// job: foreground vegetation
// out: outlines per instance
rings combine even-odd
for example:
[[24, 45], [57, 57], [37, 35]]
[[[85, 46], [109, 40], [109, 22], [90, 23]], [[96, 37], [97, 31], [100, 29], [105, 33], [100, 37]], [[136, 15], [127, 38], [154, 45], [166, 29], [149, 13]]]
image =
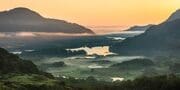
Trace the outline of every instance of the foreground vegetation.
[[111, 82], [99, 81], [92, 77], [88, 77], [87, 79], [76, 79], [71, 77], [69, 78], [59, 78], [51, 79], [41, 75], [31, 74], [32, 75], [22, 74], [12, 74], [10, 75], [6, 75], [3, 77], [1, 77], [0, 84], [0, 90], [179, 90], [180, 88], [180, 78], [174, 75], [169, 75], [150, 77], [141, 77], [134, 80], [130, 80], [119, 82], [121, 81]]

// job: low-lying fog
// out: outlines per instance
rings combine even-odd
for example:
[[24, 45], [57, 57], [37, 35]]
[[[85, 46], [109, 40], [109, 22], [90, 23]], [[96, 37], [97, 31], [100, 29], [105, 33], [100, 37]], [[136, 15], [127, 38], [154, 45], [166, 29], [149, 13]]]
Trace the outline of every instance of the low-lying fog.
[[[59, 62], [64, 62], [65, 64], [65, 66], [55, 67], [51, 67], [45, 68], [46, 71], [53, 74], [53, 75], [58, 77], [59, 76], [71, 77], [82, 78], [87, 78], [89, 76], [93, 76], [97, 78], [98, 79], [102, 79], [106, 80], [111, 81], [113, 77], [115, 77], [117, 78], [112, 80], [118, 80], [117, 77], [126, 79], [125, 74], [128, 72], [121, 72], [116, 69], [108, 68], [112, 65], [117, 63], [121, 63], [121, 62], [130, 60], [138, 58], [145, 58], [141, 56], [104, 56], [96, 58], [85, 58], [89, 56], [75, 56], [73, 57], [62, 58], [58, 57], [48, 58], [35, 62], [38, 66], [41, 66], [43, 64], [49, 64]], [[126, 78], [128, 79], [131, 79], [131, 77]]]
[[[138, 58], [145, 58], [142, 56], [122, 56], [115, 53], [109, 51], [109, 48], [111, 44], [115, 42], [119, 42], [127, 38], [127, 37], [131, 37], [139, 34], [144, 32], [133, 32], [131, 31], [127, 32], [123, 32], [104, 35], [98, 35], [95, 37], [87, 37], [89, 36], [82, 37], [78, 37], [78, 39], [72, 39], [69, 37], [65, 37], [71, 39], [67, 39], [61, 40], [64, 42], [59, 41], [55, 43], [49, 43], [49, 41], [54, 42], [54, 41], [62, 39], [62, 34], [60, 33], [53, 34], [32, 32], [8, 33], [0, 33], [0, 39], [3, 41], [0, 44], [4, 45], [4, 47], [10, 47], [11, 49], [7, 48], [10, 52], [18, 55], [22, 55], [23, 57], [23, 53], [26, 53], [28, 57], [28, 53], [33, 53], [39, 50], [36, 49], [43, 48], [51, 48], [58, 45], [57, 49], [59, 48], [74, 52], [75, 51], [85, 51], [86, 55], [65, 56], [65, 57], [48, 57], [33, 60], [34, 63], [38, 65], [39, 68], [43, 70], [53, 74], [55, 76], [72, 77], [81, 78], [85, 78], [89, 76], [93, 76], [98, 79], [101, 79], [109, 81], [122, 80], [127, 79], [131, 79], [136, 76], [140, 74], [137, 72], [131, 71], [133, 72], [122, 71], [117, 68], [113, 68], [111, 67], [113, 64], [120, 63], [124, 61], [127, 61]], [[4, 44], [6, 41], [8, 37], [8, 40], [13, 42], [8, 42], [8, 45]], [[24, 39], [26, 38], [32, 38], [34, 39]], [[92, 47], [90, 47], [86, 45], [90, 45]], [[30, 59], [28, 58], [30, 57], [26, 58], [24, 59]], [[70, 47], [71, 48], [66, 48], [66, 47]], [[38, 36], [42, 36], [41, 38]]]

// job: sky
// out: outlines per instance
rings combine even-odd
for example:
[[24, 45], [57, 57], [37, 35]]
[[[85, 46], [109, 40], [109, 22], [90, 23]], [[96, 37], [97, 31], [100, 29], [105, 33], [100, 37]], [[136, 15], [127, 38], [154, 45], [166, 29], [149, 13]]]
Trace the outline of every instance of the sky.
[[[94, 29], [95, 32], [99, 33], [116, 31], [114, 28], [116, 27], [118, 31], [133, 25], [157, 24], [163, 21], [168, 18], [170, 14], [178, 9], [180, 9], [180, 0], [0, 0], [0, 11], [2, 11], [10, 9], [17, 7], [26, 7], [39, 13], [44, 17], [53, 18], [64, 20], [71, 22], [77, 23], [88, 27]], [[111, 28], [108, 30], [102, 29], [104, 28]]]

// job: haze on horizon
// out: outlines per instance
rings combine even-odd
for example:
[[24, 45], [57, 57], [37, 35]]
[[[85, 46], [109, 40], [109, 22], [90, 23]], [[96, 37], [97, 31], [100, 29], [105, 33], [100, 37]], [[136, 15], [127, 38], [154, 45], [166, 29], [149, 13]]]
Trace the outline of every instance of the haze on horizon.
[[41, 14], [42, 16], [47, 17], [58, 19], [65, 20], [83, 25], [92, 28], [98, 33], [112, 32], [112, 30], [102, 30], [94, 29], [94, 27], [102, 28], [105, 27], [105, 28], [118, 27], [117, 31], [118, 31], [126, 27], [132, 26], [135, 25], [156, 24], [161, 22], [168, 18], [170, 14], [180, 8], [180, 0], [165, 0], [167, 1], [161, 0], [52, 0], [54, 1], [46, 0], [1, 0], [0, 3], [0, 11], [8, 10], [17, 7], [25, 7], [35, 11]]

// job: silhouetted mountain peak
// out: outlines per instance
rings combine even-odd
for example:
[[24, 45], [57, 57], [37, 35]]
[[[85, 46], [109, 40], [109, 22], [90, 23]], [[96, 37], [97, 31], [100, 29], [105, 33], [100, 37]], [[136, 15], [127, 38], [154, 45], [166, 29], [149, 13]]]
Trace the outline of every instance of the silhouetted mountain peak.
[[8, 19], [6, 18], [11, 19], [20, 19], [18, 20], [22, 19], [20, 20], [25, 19], [40, 19], [43, 17], [41, 15], [36, 12], [29, 9], [28, 8], [18, 7], [19, 8], [15, 8], [8, 11], [3, 11], [5, 12], [0, 13], [1, 15], [0, 16], [4, 18], [4, 19]]
[[168, 21], [172, 21], [178, 19], [180, 19], [180, 9], [177, 10], [172, 14], [171, 15], [167, 20]]
[[69, 33], [73, 34], [74, 33], [84, 33], [93, 34], [95, 33], [91, 30], [87, 28], [80, 25], [74, 23], [70, 23], [66, 21], [62, 20], [52, 19], [42, 17], [40, 14], [27, 8], [19, 7], [6, 11], [0, 12], [0, 32], [56, 32]]
[[18, 8], [14, 8], [8, 11], [12, 12], [33, 12], [33, 11], [27, 8], [21, 7], [16, 7]]

